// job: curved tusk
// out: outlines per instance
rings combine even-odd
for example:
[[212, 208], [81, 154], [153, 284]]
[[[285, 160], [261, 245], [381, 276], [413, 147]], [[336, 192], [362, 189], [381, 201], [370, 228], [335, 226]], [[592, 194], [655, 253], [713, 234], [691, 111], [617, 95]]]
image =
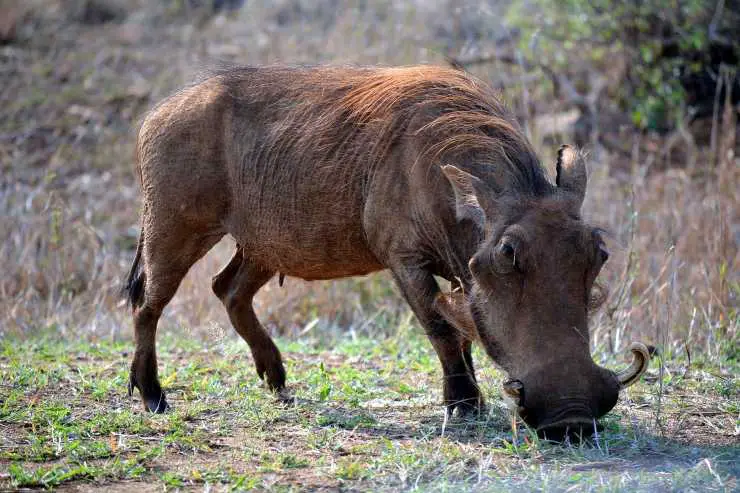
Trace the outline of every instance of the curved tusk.
[[502, 384], [504, 400], [506, 404], [511, 410], [516, 411], [521, 405], [523, 384], [517, 380], [508, 380]]
[[620, 388], [625, 388], [637, 382], [642, 375], [648, 368], [650, 359], [650, 351], [644, 344], [637, 342], [633, 342], [629, 348], [633, 355], [633, 360], [630, 366], [624, 370], [616, 373], [616, 376], [620, 384]]

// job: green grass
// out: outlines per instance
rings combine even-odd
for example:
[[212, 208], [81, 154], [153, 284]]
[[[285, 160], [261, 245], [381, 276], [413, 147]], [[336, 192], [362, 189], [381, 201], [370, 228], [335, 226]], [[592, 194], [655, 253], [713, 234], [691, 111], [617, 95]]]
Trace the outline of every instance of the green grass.
[[689, 490], [728, 491], [737, 488], [740, 454], [737, 444], [738, 402], [737, 363], [728, 358], [724, 369], [705, 361], [686, 374], [679, 372], [681, 360], [667, 361], [659, 416], [656, 412], [658, 372], [653, 368], [644, 381], [623, 395], [619, 406], [603, 420], [607, 428], [597, 439], [578, 445], [545, 443], [519, 424], [515, 428], [497, 393], [502, 375], [477, 354], [489, 410], [477, 419], [445, 421], [440, 405], [439, 372], [434, 354], [415, 326], [406, 323], [395, 336], [382, 339], [342, 336], [320, 339], [280, 341], [296, 402], [291, 405], [280, 404], [256, 377], [246, 345], [234, 337], [211, 343], [168, 337], [160, 341], [160, 375], [174, 410], [162, 416], [142, 412], [138, 395], [128, 398], [126, 385], [131, 343], [67, 340], [38, 336], [22, 340], [5, 340], [0, 346], [0, 424], [3, 440], [0, 450], [0, 488], [86, 486], [139, 483], [165, 490], [211, 485], [223, 490], [329, 488], [420, 491], [520, 491], [543, 490], [626, 491]]
[[[132, 162], [136, 130], [146, 110], [212, 64], [194, 61], [194, 55], [256, 65], [271, 63], [444, 63], [444, 54], [488, 52], [492, 33], [509, 32], [486, 2], [460, 6], [455, 2], [432, 2], [421, 10], [415, 2], [366, 2], [335, 17], [334, 9], [294, 19], [288, 28], [277, 21], [294, 2], [249, 2], [232, 18], [201, 22], [159, 2], [125, 2], [132, 15], [122, 25], [87, 26], [68, 16], [75, 8], [49, 9], [37, 1], [19, 30], [22, 40], [2, 47], [0, 97], [6, 104], [0, 123], [0, 167], [9, 186], [0, 190], [3, 271], [0, 282], [0, 489], [67, 487], [84, 491], [116, 486], [127, 490], [290, 490], [318, 488], [372, 491], [614, 491], [737, 490], [740, 433], [738, 281], [734, 266], [737, 165], [684, 169], [681, 156], [665, 157], [666, 142], [649, 135], [621, 135], [632, 160], [593, 149], [585, 217], [613, 233], [612, 258], [603, 275], [612, 293], [591, 326], [596, 360], [613, 368], [626, 363], [607, 349], [635, 339], [660, 346], [665, 357], [663, 372], [657, 359], [642, 382], [623, 394], [619, 404], [603, 421], [607, 429], [595, 440], [579, 446], [544, 443], [511, 419], [498, 396], [502, 377], [480, 353], [475, 356], [490, 411], [476, 420], [445, 422], [440, 404], [440, 365], [387, 274], [320, 284], [290, 278], [282, 289], [273, 280], [257, 294], [257, 311], [265, 326], [299, 337], [279, 339], [296, 405], [279, 404], [256, 377], [247, 346], [234, 336], [222, 338], [220, 326], [229, 327], [226, 312], [210, 291], [210, 278], [230, 259], [234, 244], [226, 240], [194, 267], [168, 309], [159, 338], [160, 376], [174, 410], [163, 417], [142, 413], [139, 396], [125, 394], [133, 343], [112, 342], [130, 322], [129, 312], [119, 308], [119, 282], [134, 255], [140, 193]], [[528, 121], [568, 109], [534, 73], [496, 63], [473, 69], [482, 78], [504, 88], [504, 99]], [[550, 143], [533, 132], [533, 143], [544, 163], [553, 163], [559, 140]], [[465, 30], [471, 20], [487, 30], [473, 46]], [[460, 26], [460, 32], [444, 34], [440, 20]], [[698, 143], [700, 156], [716, 152]], [[574, 135], [556, 136], [567, 144]]]

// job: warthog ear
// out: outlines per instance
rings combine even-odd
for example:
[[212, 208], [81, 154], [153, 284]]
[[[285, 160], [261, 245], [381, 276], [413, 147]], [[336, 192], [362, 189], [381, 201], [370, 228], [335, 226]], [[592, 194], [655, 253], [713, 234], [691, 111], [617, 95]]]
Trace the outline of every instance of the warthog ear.
[[470, 219], [480, 227], [484, 228], [486, 216], [485, 210], [493, 210], [494, 193], [487, 184], [478, 178], [452, 165], [446, 165], [441, 167], [442, 172], [447, 178], [452, 186], [454, 192], [456, 204], [456, 214], [458, 221], [465, 219]]
[[584, 157], [572, 147], [567, 145], [562, 145], [558, 152], [558, 157], [556, 165], [556, 185], [562, 189], [570, 192], [575, 196], [577, 208], [580, 209], [582, 203], [585, 196], [587, 181], [587, 172]]
[[477, 333], [468, 302], [465, 298], [464, 293], [459, 290], [454, 292], [442, 293], [437, 294], [433, 303], [434, 309], [448, 322], [454, 327], [467, 339], [472, 341], [477, 339]]

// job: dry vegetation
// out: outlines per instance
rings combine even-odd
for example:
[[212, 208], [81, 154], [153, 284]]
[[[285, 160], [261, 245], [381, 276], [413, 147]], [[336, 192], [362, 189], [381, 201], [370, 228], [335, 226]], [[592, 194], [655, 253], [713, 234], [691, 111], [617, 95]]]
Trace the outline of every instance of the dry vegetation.
[[[233, 13], [216, 15], [183, 1], [33, 1], [0, 3], [0, 38], [11, 40], [0, 47], [0, 239], [0, 336], [13, 342], [53, 333], [65, 340], [130, 340], [130, 317], [117, 296], [133, 254], [138, 225], [138, 185], [132, 172], [132, 148], [138, 120], [154, 103], [208, 68], [226, 63], [338, 63], [379, 64], [446, 63], [446, 56], [471, 58], [507, 30], [505, 9], [486, 2], [369, 2], [348, 2], [349, 9], [332, 0], [251, 2]], [[653, 435], [671, 434], [682, 443], [738, 446], [738, 313], [740, 245], [740, 155], [736, 135], [739, 108], [719, 99], [709, 124], [713, 136], [709, 146], [685, 137], [685, 128], [665, 136], [627, 131], [615, 134], [626, 153], [591, 147], [590, 187], [584, 209], [588, 219], [609, 230], [612, 256], [603, 279], [611, 286], [605, 308], [593, 316], [591, 336], [596, 359], [611, 360], [633, 339], [658, 345], [662, 356], [651, 371], [640, 401], [649, 409], [628, 415]], [[386, 274], [367, 278], [310, 284], [289, 278], [281, 289], [274, 280], [258, 295], [258, 313], [271, 330], [289, 340], [323, 341], [347, 339], [395, 340], [397, 327], [409, 319], [408, 311]], [[573, 108], [566, 99], [554, 97], [545, 75], [537, 69], [494, 62], [470, 67], [476, 74], [498, 86], [522, 118], [543, 161], [554, 163], [555, 143], [572, 141], [574, 129], [561, 122]], [[210, 279], [230, 257], [232, 244], [226, 239], [191, 271], [160, 323], [160, 333], [216, 345], [230, 328], [225, 312], [210, 290]], [[351, 466], [324, 487], [419, 487], [411, 479], [393, 483], [350, 483], [368, 478]], [[479, 448], [499, 438], [477, 442], [451, 435], [462, 457], [485, 455]], [[410, 444], [444, 447], [446, 442], [426, 442], [420, 434], [398, 440], [388, 435], [399, 451]], [[737, 469], [730, 468], [717, 485], [736, 487]], [[245, 350], [241, 350], [243, 377], [255, 388]], [[123, 383], [119, 382], [116, 405], [130, 408]], [[0, 370], [10, 379], [13, 357], [6, 355]], [[675, 399], [702, 411], [695, 421]], [[0, 455], [0, 488], [4, 467], [13, 457]], [[513, 475], [525, 465], [515, 461], [505, 466]], [[296, 349], [297, 367], [312, 360]], [[0, 387], [0, 401], [9, 401], [10, 386]], [[437, 385], [421, 385], [432, 402]], [[547, 464], [549, 451], [532, 453]], [[422, 427], [431, 437], [440, 431], [435, 426]], [[125, 370], [128, 356], [112, 363]], [[495, 389], [489, 388], [489, 402], [498, 399]], [[9, 446], [25, 443], [15, 435]], [[551, 481], [562, 481], [556, 470]], [[600, 460], [587, 454], [583, 461]]]

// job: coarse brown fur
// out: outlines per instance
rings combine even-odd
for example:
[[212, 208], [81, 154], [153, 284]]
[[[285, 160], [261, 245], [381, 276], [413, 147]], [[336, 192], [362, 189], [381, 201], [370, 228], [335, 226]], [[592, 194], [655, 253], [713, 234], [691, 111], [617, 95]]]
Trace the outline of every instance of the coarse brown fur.
[[[483, 404], [475, 379], [470, 349], [472, 336], [452, 327], [475, 327], [488, 354], [523, 383], [529, 422], [536, 425], [589, 422], [613, 407], [617, 393], [611, 373], [597, 367], [590, 358], [585, 314], [591, 288], [600, 267], [598, 233], [581, 222], [579, 210], [587, 182], [582, 161], [569, 147], [560, 151], [556, 185], [551, 183], [516, 121], [488, 86], [465, 72], [430, 65], [397, 68], [297, 67], [238, 68], [223, 71], [166, 99], [150, 112], [140, 129], [136, 155], [144, 199], [141, 241], [127, 284], [134, 315], [136, 350], [131, 371], [131, 388], [138, 387], [148, 410], [163, 411], [167, 405], [156, 375], [155, 332], [158, 318], [191, 265], [227, 233], [239, 244], [233, 259], [213, 280], [213, 291], [222, 300], [237, 331], [249, 343], [259, 375], [276, 391], [285, 388], [285, 373], [279, 351], [254, 314], [251, 297], [276, 273], [312, 280], [354, 276], [388, 268], [425, 329], [443, 365], [445, 404], [464, 413]], [[446, 312], [433, 303], [439, 291], [434, 274], [460, 284], [466, 307]], [[513, 238], [510, 251], [522, 279], [502, 267], [496, 276], [496, 254], [505, 238]], [[562, 349], [561, 353], [543, 351], [546, 340]], [[539, 366], [527, 364], [530, 358], [542, 352]], [[468, 321], [455, 320], [462, 313], [472, 314]], [[581, 341], [570, 349], [575, 332]]]

